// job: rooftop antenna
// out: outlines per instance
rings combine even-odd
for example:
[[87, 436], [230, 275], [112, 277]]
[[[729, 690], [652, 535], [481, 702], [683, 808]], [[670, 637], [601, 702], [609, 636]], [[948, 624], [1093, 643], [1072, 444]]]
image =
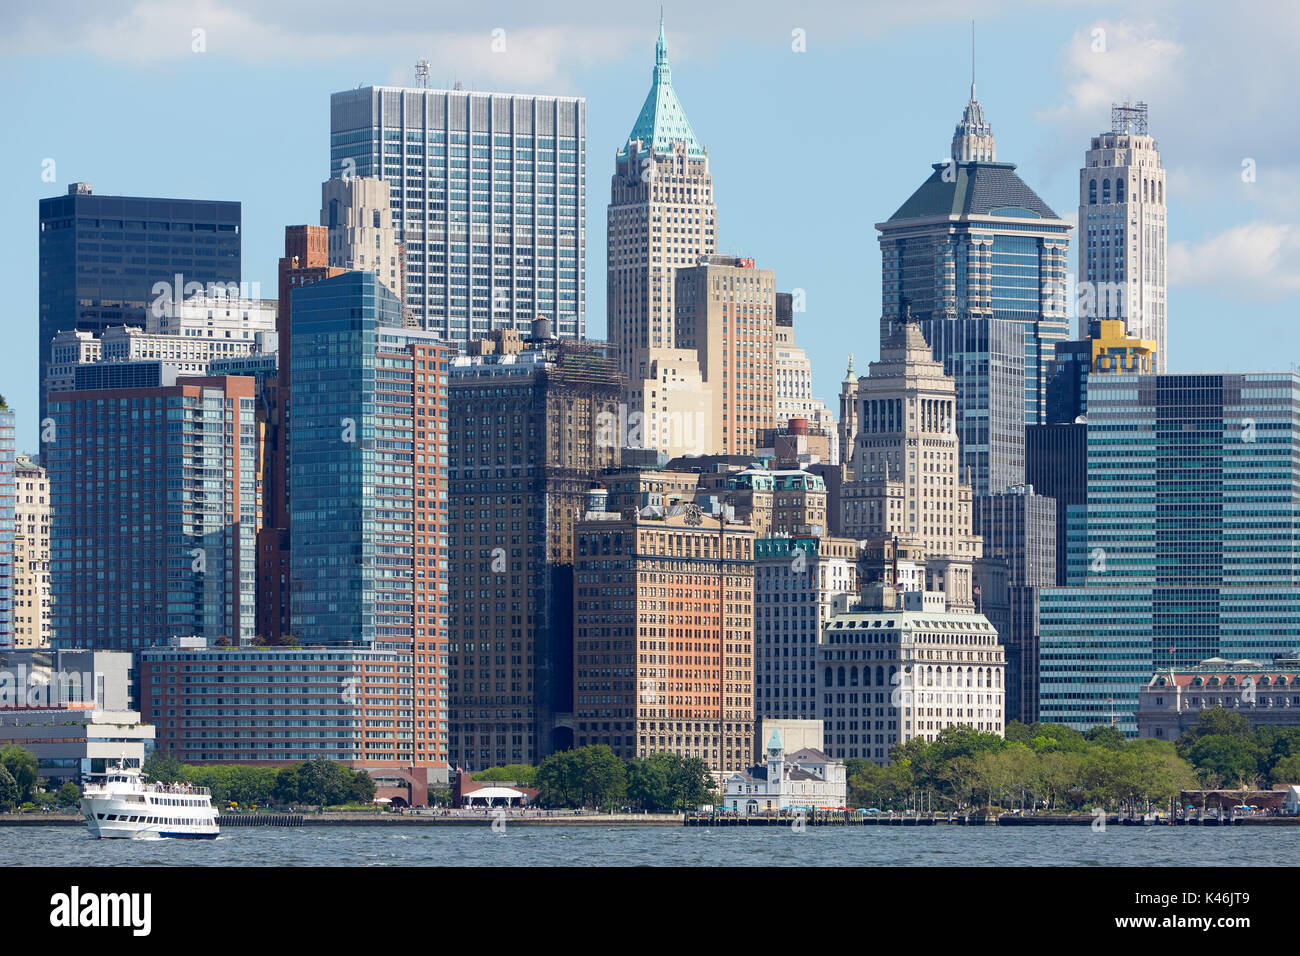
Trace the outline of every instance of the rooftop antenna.
[[429, 61], [423, 59], [416, 62], [415, 66], [416, 84], [418, 88], [427, 89], [429, 85]]
[[975, 100], [976, 96], [975, 91], [975, 22], [972, 18], [971, 27], [971, 101]]

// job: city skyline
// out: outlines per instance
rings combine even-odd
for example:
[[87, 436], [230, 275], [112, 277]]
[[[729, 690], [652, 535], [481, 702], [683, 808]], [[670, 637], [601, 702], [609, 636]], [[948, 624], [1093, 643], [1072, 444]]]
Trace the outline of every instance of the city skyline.
[[[840, 40], [822, 12], [777, 31], [791, 15], [765, 12], [703, 56], [702, 39], [717, 14], [668, 8], [665, 15], [677, 86], [720, 187], [719, 251], [754, 256], [777, 272], [779, 288], [804, 290], [806, 310], [795, 314], [795, 335], [812, 360], [814, 396], [832, 402], [847, 351], [873, 354], [879, 317], [875, 261], [852, 223], [883, 221], [933, 161], [943, 159], [946, 138], [967, 94], [969, 22], [922, 9], [919, 21], [889, 20], [880, 34], [864, 36], [848, 12]], [[1190, 148], [1186, 100], [1168, 84], [1203, 38], [1189, 22], [1166, 16], [1159, 27], [1135, 25], [1118, 4], [1092, 20], [1074, 10], [977, 16], [977, 73], [981, 104], [998, 136], [1000, 157], [1011, 161], [1051, 207], [1073, 220], [1080, 166], [1090, 138], [1108, 129], [1111, 99], [1138, 98], [1151, 104], [1151, 129], [1168, 171], [1170, 371], [1215, 371], [1275, 364], [1252, 361], [1244, 345], [1210, 348], [1206, 334], [1225, 306], [1235, 302], [1286, 303], [1299, 287], [1285, 271], [1259, 281], [1294, 227], [1261, 219], [1257, 201], [1268, 201], [1277, 220], [1296, 207], [1275, 140], [1287, 134], [1258, 129], [1229, 170], [1223, 141], [1211, 135], [1203, 154]], [[63, 150], [48, 118], [32, 123], [43, 145], [25, 173], [16, 155], [3, 161], [17, 187], [8, 197], [14, 222], [30, 221], [31, 201], [61, 195], [71, 181], [90, 181], [98, 194], [238, 201], [244, 209], [242, 280], [269, 289], [283, 223], [313, 221], [328, 135], [328, 96], [355, 84], [307, 70], [294, 81], [300, 108], [277, 117], [295, 133], [275, 140], [295, 145], [258, 153], [270, 176], [286, 162], [294, 172], [270, 190], [215, 140], [201, 149], [202, 134], [181, 136], [182, 164], [123, 164], [114, 145], [122, 131], [104, 131], [87, 115], [79, 146]], [[504, 52], [480, 57], [475, 72], [464, 58], [443, 61], [475, 90], [585, 96], [588, 104], [588, 179], [602, 183], [644, 92], [644, 72], [653, 54], [657, 11], [647, 11], [645, 24], [625, 23], [611, 33], [603, 53], [576, 58], [575, 73], [551, 76], [519, 61], [536, 59], [539, 41], [525, 13], [502, 14], [503, 27], [483, 29], [483, 50], [498, 41]], [[824, 125], [826, 105], [809, 99], [795, 114], [790, 102], [844, 71], [853, 39], [870, 51], [865, 69], [887, 69], [895, 47], [923, 42], [947, 55], [945, 67], [913, 78], [914, 108], [863, 106], [872, 122]], [[202, 63], [157, 51], [157, 60], [126, 68], [103, 56], [101, 85], [132, 84], [156, 71], [174, 74], [170, 88], [135, 92], [166, 114], [168, 99], [184, 94], [195, 107], [204, 103], [203, 82], [219, 75], [238, 114], [245, 77], [266, 70], [257, 50], [258, 27], [245, 23], [238, 54], [223, 44], [233, 34], [206, 27]], [[763, 191], [745, 162], [760, 104], [736, 102], [724, 73], [747, 78], [761, 90], [772, 133], [765, 142], [779, 157], [823, 170], [830, 140], [866, 147], [847, 216], [819, 216], [817, 209], [840, 210], [816, 175], [787, 182], [779, 191]], [[10, 403], [18, 414], [18, 448], [34, 451], [37, 425], [34, 371], [22, 356], [34, 349], [35, 282], [14, 281], [20, 314], [33, 314], [3, 366]], [[599, 201], [586, 210], [589, 258], [586, 321], [589, 337], [604, 338], [604, 239]], [[369, 82], [413, 87], [416, 56], [374, 49], [362, 39], [356, 45]], [[18, 277], [36, 256], [31, 243], [16, 241], [6, 261]], [[1014, 75], [1038, 65], [1057, 83], [1031, 92]], [[1010, 32], [1036, 36], [1040, 45], [1006, 63]], [[1207, 294], [1196, 283], [1215, 271], [1238, 272], [1237, 283]], [[871, 291], [864, 296], [843, 263], [856, 248]], [[251, 110], [243, 141], [254, 142], [260, 118]], [[41, 181], [45, 158], [54, 160], [54, 182]], [[184, 32], [184, 55], [198, 57], [188, 29]], [[807, 116], [802, 128], [779, 122], [786, 115]], [[99, 132], [100, 144], [87, 151], [85, 135]], [[1245, 265], [1234, 258], [1244, 248], [1256, 251]], [[1230, 131], [1242, 121], [1235, 117], [1217, 125]], [[1287, 339], [1285, 332], [1265, 327], [1262, 334]], [[1218, 189], [1206, 170], [1217, 163]], [[450, 36], [470, 28], [448, 23]]]

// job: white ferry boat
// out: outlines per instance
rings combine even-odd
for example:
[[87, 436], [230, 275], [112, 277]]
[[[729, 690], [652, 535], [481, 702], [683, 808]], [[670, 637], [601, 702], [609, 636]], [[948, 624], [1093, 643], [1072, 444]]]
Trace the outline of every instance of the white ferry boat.
[[81, 803], [81, 810], [92, 836], [98, 838], [148, 839], [171, 838], [212, 839], [219, 835], [216, 813], [212, 807], [209, 789], [182, 784], [164, 784], [144, 781], [138, 769], [119, 767], [105, 773], [88, 775]]

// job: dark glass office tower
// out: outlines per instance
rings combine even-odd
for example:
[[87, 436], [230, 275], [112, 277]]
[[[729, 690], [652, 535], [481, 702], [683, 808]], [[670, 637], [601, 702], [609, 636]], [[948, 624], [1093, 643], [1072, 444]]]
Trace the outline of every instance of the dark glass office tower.
[[72, 183], [67, 194], [39, 201], [39, 305], [40, 419], [48, 415], [45, 384], [51, 340], [58, 331], [75, 330], [98, 332], [112, 325], [130, 324], [145, 327], [149, 306], [160, 296], [154, 285], [165, 282], [169, 291], [181, 277], [181, 296], [189, 283], [239, 285], [241, 269], [241, 209], [240, 202], [96, 196], [88, 183]]

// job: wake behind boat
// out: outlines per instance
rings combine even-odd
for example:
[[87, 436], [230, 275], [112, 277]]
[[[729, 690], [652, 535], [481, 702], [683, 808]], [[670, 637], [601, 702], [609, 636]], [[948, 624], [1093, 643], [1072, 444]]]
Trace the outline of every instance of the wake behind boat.
[[146, 782], [138, 769], [120, 766], [103, 774], [89, 774], [81, 802], [81, 810], [92, 836], [98, 838], [150, 839], [170, 838], [213, 839], [220, 833], [208, 788], [177, 784]]

